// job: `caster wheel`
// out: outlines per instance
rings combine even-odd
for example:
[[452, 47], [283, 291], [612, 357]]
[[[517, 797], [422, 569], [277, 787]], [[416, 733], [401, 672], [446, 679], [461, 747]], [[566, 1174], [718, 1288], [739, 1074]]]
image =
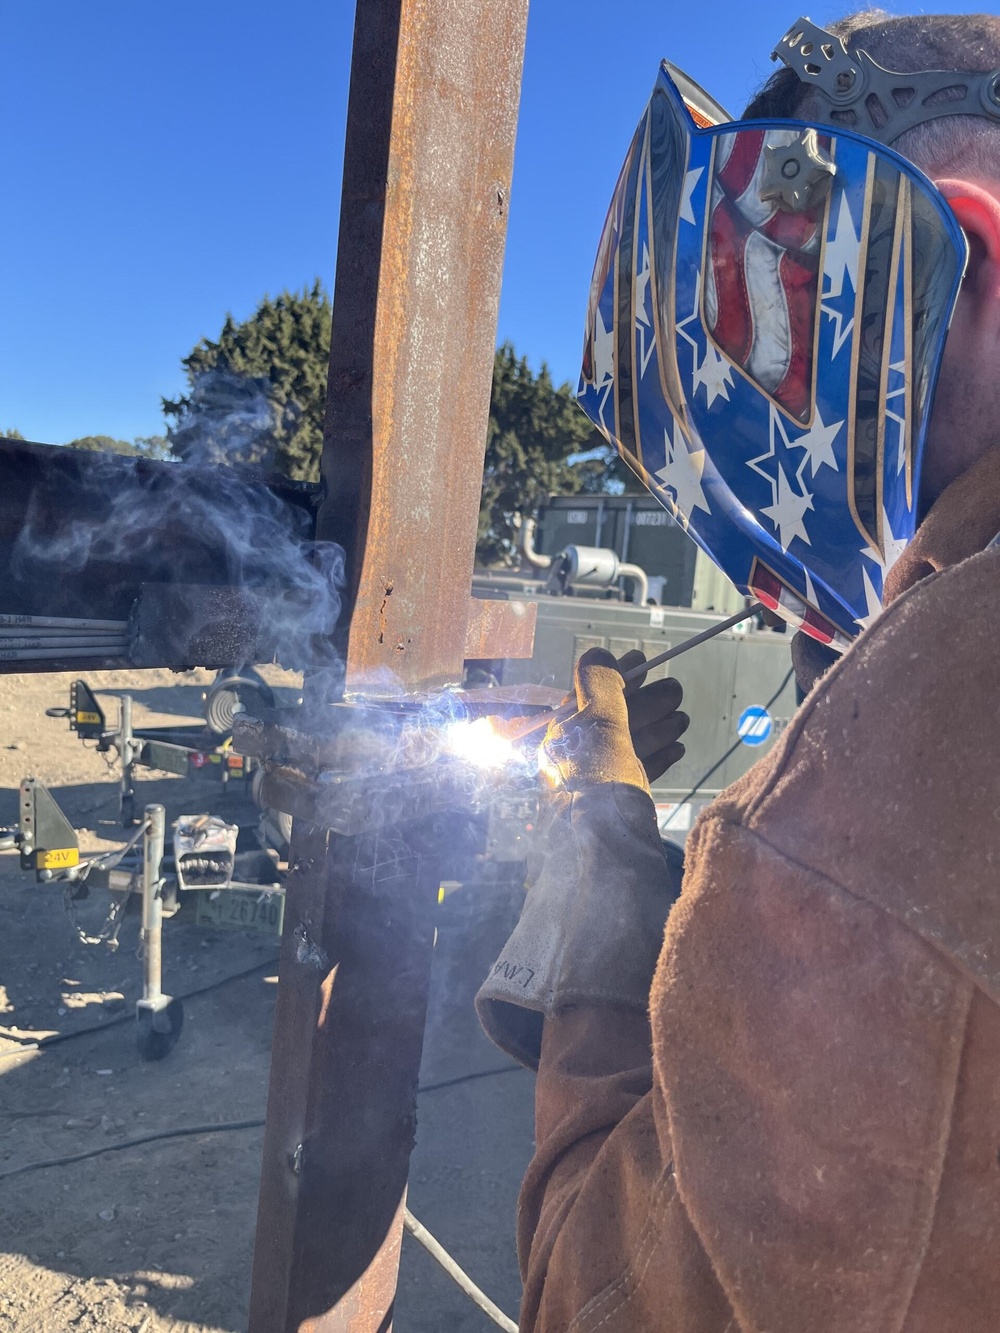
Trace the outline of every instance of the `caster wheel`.
[[146, 1061], [156, 1061], [165, 1058], [176, 1045], [183, 1027], [183, 1006], [181, 1000], [162, 995], [157, 1001], [138, 1001], [136, 1009], [136, 1043], [141, 1058]]

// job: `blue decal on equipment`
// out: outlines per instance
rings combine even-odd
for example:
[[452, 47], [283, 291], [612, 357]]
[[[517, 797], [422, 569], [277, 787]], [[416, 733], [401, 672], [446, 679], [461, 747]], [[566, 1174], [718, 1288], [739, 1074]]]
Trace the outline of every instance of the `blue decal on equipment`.
[[738, 722], [738, 736], [743, 743], [749, 746], [758, 746], [763, 744], [770, 738], [773, 726], [772, 718], [765, 708], [761, 706], [750, 706], [743, 711]]

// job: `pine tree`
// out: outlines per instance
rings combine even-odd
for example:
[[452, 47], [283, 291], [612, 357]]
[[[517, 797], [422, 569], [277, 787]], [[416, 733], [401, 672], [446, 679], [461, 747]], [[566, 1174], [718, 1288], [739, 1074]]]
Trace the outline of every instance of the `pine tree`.
[[529, 514], [550, 494], [565, 495], [622, 488], [614, 452], [579, 407], [568, 383], [555, 388], [545, 362], [536, 376], [525, 358], [518, 358], [511, 343], [506, 342], [496, 351], [477, 545], [477, 560], [486, 564], [511, 561], [516, 548], [516, 514]]
[[162, 460], [170, 457], [166, 439], [161, 436], [138, 437], [132, 441], [128, 441], [102, 435], [81, 437], [71, 441], [65, 446], [83, 451], [111, 453]]
[[191, 391], [175, 401], [163, 399], [164, 414], [173, 421], [168, 430], [169, 446], [178, 457], [263, 465], [296, 480], [318, 479], [330, 344], [331, 305], [318, 279], [309, 290], [265, 298], [249, 319], [237, 324], [229, 314], [217, 341], [202, 339], [183, 362]]
[[[167, 445], [177, 457], [212, 462], [232, 462], [267, 467], [297, 480], [317, 480], [322, 442], [332, 311], [328, 297], [318, 280], [309, 290], [265, 298], [250, 318], [238, 324], [228, 315], [218, 340], [203, 339], [183, 361], [190, 392], [175, 401], [163, 400], [164, 413], [170, 420]], [[556, 387], [544, 362], [537, 376], [508, 342], [496, 351], [476, 557], [483, 563], [510, 562], [516, 550], [516, 514], [529, 513], [549, 495], [621, 490], [632, 478], [580, 409], [568, 384]]]

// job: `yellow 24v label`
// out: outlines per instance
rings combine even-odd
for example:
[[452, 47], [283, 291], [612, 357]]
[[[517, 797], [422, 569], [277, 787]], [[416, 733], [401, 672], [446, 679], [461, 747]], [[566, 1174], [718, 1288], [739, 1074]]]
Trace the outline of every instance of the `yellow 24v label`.
[[94, 712], [82, 711], [77, 711], [75, 717], [77, 725], [100, 725], [102, 719], [100, 715]]
[[76, 866], [80, 860], [78, 848], [41, 850], [36, 853], [36, 868], [41, 869], [61, 869]]

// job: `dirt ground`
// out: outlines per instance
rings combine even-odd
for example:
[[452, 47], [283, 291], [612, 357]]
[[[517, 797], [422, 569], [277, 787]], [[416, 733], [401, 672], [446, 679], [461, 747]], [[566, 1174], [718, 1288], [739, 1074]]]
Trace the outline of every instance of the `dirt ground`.
[[[137, 915], [126, 914], [117, 952], [81, 943], [64, 907], [62, 890], [20, 872], [16, 852], [0, 853], [0, 1333], [237, 1333], [245, 1327], [261, 1144], [259, 1127], [206, 1131], [114, 1149], [130, 1140], [177, 1130], [264, 1118], [276, 973], [277, 939], [197, 926], [188, 904], [164, 928], [164, 990], [184, 998], [185, 1027], [176, 1049], [160, 1063], [144, 1063], [135, 1045], [133, 1012], [141, 987]], [[533, 1079], [494, 1051], [478, 1031], [470, 999], [518, 909], [512, 889], [470, 889], [451, 894], [442, 905], [421, 1086], [417, 1148], [412, 1161], [409, 1206], [497, 1302], [516, 1318], [519, 1287], [512, 1239], [517, 1186], [531, 1151]], [[16, 824], [18, 784], [29, 773], [46, 782], [76, 827], [85, 850], [113, 845], [118, 833], [116, 772], [44, 708], [67, 703], [70, 675], [0, 676], [0, 825]], [[398, 1333], [454, 1333], [491, 1328], [419, 1247], [406, 1236], [394, 1327]], [[137, 726], [197, 716], [209, 673], [92, 673], [88, 678], [112, 720], [118, 690], [133, 693]], [[248, 822], [254, 814], [240, 788], [140, 772], [137, 805], [162, 800], [169, 817], [205, 810]], [[109, 895], [97, 892], [76, 906], [79, 926], [96, 934], [109, 908]], [[286, 703], [296, 699], [296, 679], [278, 671], [269, 676]], [[83, 1161], [52, 1163], [80, 1153]]]

